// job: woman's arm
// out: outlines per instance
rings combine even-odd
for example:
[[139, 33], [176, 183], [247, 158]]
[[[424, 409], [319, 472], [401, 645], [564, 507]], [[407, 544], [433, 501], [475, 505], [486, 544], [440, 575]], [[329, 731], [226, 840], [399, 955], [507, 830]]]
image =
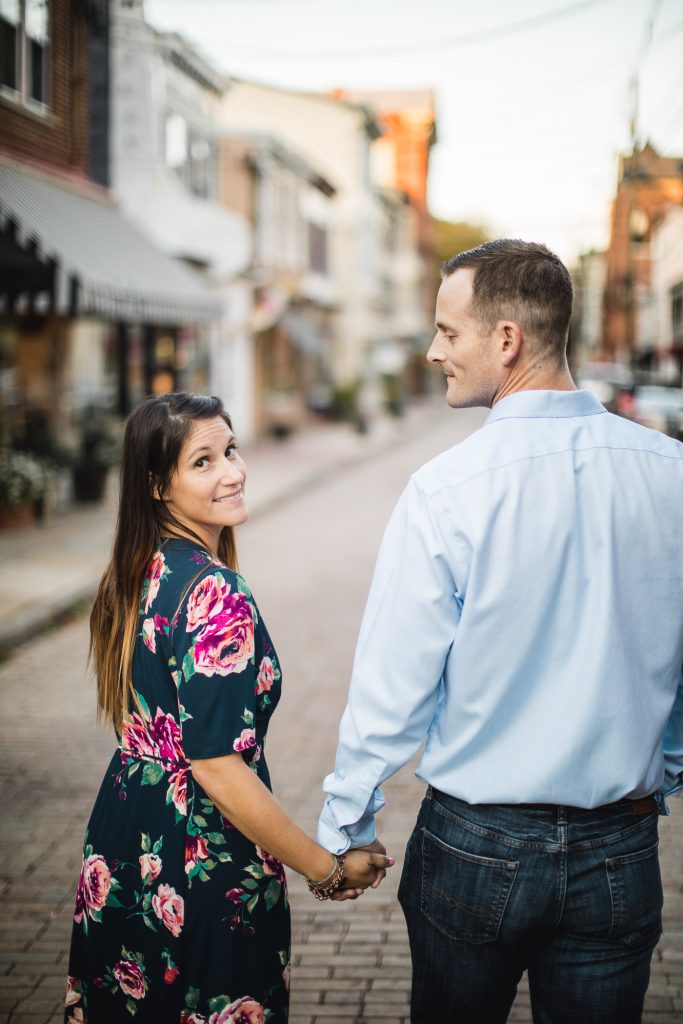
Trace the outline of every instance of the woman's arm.
[[[220, 757], [207, 759], [192, 759], [191, 766], [194, 777], [221, 812], [239, 831], [286, 865], [309, 879], [319, 881], [328, 876], [334, 865], [332, 854], [320, 845], [293, 821], [268, 789], [245, 762], [241, 753], [237, 752]], [[344, 875], [344, 887], [366, 889], [394, 862], [378, 852], [355, 850], [347, 853]]]

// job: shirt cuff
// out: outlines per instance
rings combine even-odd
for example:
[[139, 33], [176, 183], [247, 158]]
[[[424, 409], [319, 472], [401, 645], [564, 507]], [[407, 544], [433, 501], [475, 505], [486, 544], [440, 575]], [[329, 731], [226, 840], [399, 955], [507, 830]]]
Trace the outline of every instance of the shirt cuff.
[[318, 824], [318, 842], [331, 852], [339, 855], [350, 849], [368, 845], [376, 839], [375, 815], [384, 805], [384, 798], [379, 787], [373, 792], [364, 814], [358, 820], [340, 824], [348, 814], [344, 815], [344, 807], [349, 812], [349, 802], [339, 797], [329, 796], [324, 805]]

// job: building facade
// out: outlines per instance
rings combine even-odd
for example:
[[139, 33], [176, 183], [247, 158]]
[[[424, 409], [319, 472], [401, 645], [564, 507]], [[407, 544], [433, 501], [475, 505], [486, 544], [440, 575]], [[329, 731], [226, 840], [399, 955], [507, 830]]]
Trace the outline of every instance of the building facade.
[[619, 159], [617, 188], [612, 210], [610, 239], [607, 254], [603, 336], [604, 353], [607, 358], [631, 362], [646, 368], [652, 364], [657, 348], [657, 320], [652, 289], [652, 237], [657, 222], [670, 206], [680, 206], [683, 201], [683, 157], [661, 156], [649, 142], [641, 149]]
[[[245, 216], [228, 209], [219, 201], [220, 153], [219, 109], [227, 81], [180, 36], [157, 32], [145, 22], [143, 0], [112, 0], [113, 23], [111, 56], [112, 108], [111, 145], [112, 188], [126, 216], [167, 254], [199, 272], [220, 311], [205, 343], [206, 363], [205, 388], [222, 396], [243, 439], [253, 436], [254, 412], [248, 380], [252, 288], [245, 276], [251, 257], [251, 227]], [[187, 350], [202, 343], [196, 334], [173, 342], [185, 344], [180, 360], [186, 359]]]
[[242, 364], [243, 384], [251, 388], [255, 433], [285, 434], [305, 421], [308, 412], [328, 408], [333, 396], [332, 334], [337, 295], [329, 269], [329, 226], [333, 213], [335, 188], [299, 155], [270, 134], [224, 134], [221, 145], [219, 197], [225, 206], [247, 217], [252, 226], [253, 244], [248, 277], [254, 289], [249, 325], [252, 342], [249, 359]]
[[77, 460], [86, 428], [91, 428], [94, 415], [124, 414], [149, 391], [192, 385], [203, 380], [202, 357], [196, 346], [179, 358], [175, 339], [216, 317], [216, 306], [199, 279], [187, 268], [165, 256], [122, 215], [109, 194], [109, 6], [106, 0], [15, 0], [0, 7], [1, 54], [0, 83], [0, 255], [3, 270], [0, 286], [0, 447], [41, 447], [50, 455], [70, 445]]

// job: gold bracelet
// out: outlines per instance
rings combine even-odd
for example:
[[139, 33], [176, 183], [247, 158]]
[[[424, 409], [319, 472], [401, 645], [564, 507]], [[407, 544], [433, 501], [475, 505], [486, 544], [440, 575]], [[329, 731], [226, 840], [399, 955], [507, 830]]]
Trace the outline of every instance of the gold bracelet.
[[341, 885], [344, 877], [344, 866], [346, 855], [344, 854], [340, 856], [333, 854], [335, 861], [335, 866], [330, 876], [324, 880], [324, 884], [307, 879], [307, 884], [309, 891], [313, 894], [315, 898], [321, 901], [328, 900], [337, 892]]
[[337, 870], [339, 861], [337, 854], [331, 853], [333, 860], [333, 867], [329, 874], [321, 881], [315, 881], [311, 879], [306, 879], [317, 888], [321, 889], [325, 888], [327, 884], [331, 881]]

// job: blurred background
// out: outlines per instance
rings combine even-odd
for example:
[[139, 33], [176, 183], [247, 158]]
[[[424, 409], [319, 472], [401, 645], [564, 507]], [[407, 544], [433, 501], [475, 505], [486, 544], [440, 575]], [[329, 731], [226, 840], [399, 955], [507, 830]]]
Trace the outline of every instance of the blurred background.
[[[0, 811], [0, 1024], [61, 1024], [74, 889], [82, 861], [81, 837], [112, 743], [94, 723], [94, 685], [86, 670], [89, 609], [110, 550], [116, 507], [116, 473], [125, 416], [146, 395], [179, 388], [219, 394], [230, 412], [248, 466], [251, 521], [239, 530], [240, 563], [263, 609], [285, 670], [286, 690], [268, 744], [279, 799], [312, 832], [321, 806], [320, 781], [331, 768], [365, 594], [384, 525], [409, 473], [483, 424], [484, 409], [446, 410], [443, 375], [426, 366], [441, 261], [490, 238], [510, 236], [546, 243], [571, 267], [576, 296], [569, 351], [574, 378], [614, 411], [681, 438], [683, 412], [683, 7], [675, 0], [208, 0], [0, 0], [0, 740], [5, 800]], [[395, 898], [400, 862], [377, 894], [351, 905], [314, 911], [302, 880], [291, 877], [294, 920], [292, 1023], [407, 1024], [411, 969], [405, 927]], [[661, 822], [666, 931], [655, 956], [644, 1022], [678, 1021], [683, 999], [683, 817], [677, 809]], [[388, 783], [383, 839], [399, 861], [424, 790], [408, 769]], [[529, 992], [522, 986], [510, 1020], [530, 1024]]]
[[469, 4], [429, 0], [145, 0], [0, 0], [0, 528], [100, 497], [117, 454], [122, 419], [143, 396], [178, 388], [221, 395], [243, 442], [252, 444], [343, 421], [360, 434], [443, 387], [425, 365], [441, 260], [490, 238], [508, 235], [548, 243], [571, 267], [577, 291], [569, 354], [579, 384], [591, 388], [609, 408], [680, 437], [683, 431], [683, 12], [677, 0], [527, 0], [513, 7], [501, 0]]

